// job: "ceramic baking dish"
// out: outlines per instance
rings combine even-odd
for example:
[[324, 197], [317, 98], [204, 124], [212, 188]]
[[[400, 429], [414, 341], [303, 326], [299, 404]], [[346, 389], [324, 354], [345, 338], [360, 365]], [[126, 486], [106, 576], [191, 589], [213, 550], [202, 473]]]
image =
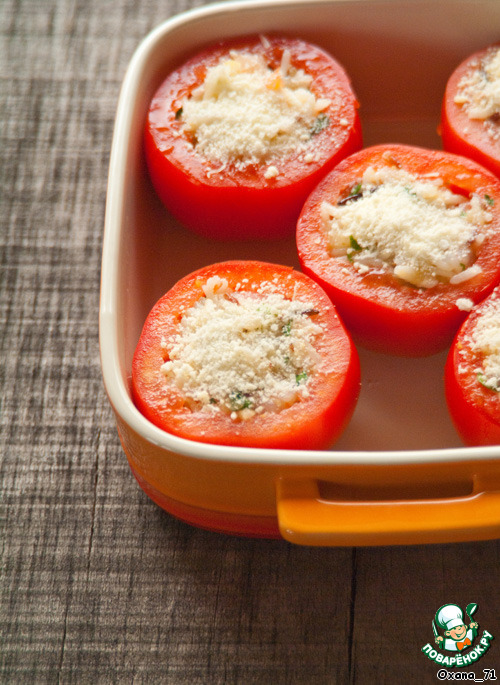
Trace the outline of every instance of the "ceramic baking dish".
[[195, 525], [229, 533], [267, 537], [281, 536], [295, 543], [313, 545], [375, 545], [462, 541], [500, 537], [500, 447], [466, 448], [461, 443], [449, 419], [444, 399], [442, 375], [445, 353], [422, 359], [405, 360], [359, 350], [362, 369], [362, 390], [357, 408], [347, 431], [331, 451], [316, 452], [235, 448], [191, 442], [165, 433], [148, 422], [134, 407], [130, 391], [131, 360], [144, 320], [154, 302], [182, 276], [199, 267], [226, 259], [256, 259], [298, 266], [294, 238], [272, 243], [216, 243], [194, 235], [175, 223], [156, 198], [143, 164], [142, 133], [148, 102], [166, 73], [205, 43], [243, 33], [278, 31], [302, 37], [326, 48], [347, 68], [360, 102], [365, 145], [392, 141], [440, 148], [437, 130], [441, 98], [448, 75], [466, 55], [498, 39], [500, 4], [497, 0], [354, 0], [298, 1], [226, 2], [204, 7], [169, 19], [146, 37], [134, 54], [126, 74], [119, 101], [111, 155], [103, 251], [100, 320], [100, 348], [104, 383], [117, 420], [119, 435], [133, 473], [146, 493], [168, 512]]

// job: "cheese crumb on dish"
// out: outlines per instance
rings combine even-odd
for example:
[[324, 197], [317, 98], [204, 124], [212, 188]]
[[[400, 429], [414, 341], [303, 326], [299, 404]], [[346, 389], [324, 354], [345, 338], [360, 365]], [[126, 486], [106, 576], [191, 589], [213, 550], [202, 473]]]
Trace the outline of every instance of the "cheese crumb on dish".
[[491, 299], [486, 305], [485, 305], [472, 330], [467, 338], [467, 342], [472, 352], [478, 354], [482, 359], [482, 363], [475, 370], [478, 379], [480, 383], [491, 390], [500, 391], [500, 298]]
[[166, 380], [180, 390], [184, 396], [186, 405], [193, 411], [222, 412], [230, 416], [233, 421], [246, 420], [257, 414], [276, 412], [308, 397], [310, 380], [322, 364], [314, 342], [323, 329], [314, 320], [318, 312], [311, 303], [296, 299], [288, 300], [276, 292], [271, 283], [265, 283], [255, 292], [231, 290], [224, 278], [212, 277], [202, 287], [205, 297], [200, 298], [195, 305], [185, 310], [176, 333], [165, 340], [164, 353], [167, 359], [161, 368]]
[[[212, 164], [233, 164], [242, 169], [249, 165], [268, 164], [271, 160], [305, 152], [316, 134], [329, 125], [329, 118], [325, 112], [331, 102], [328, 98], [317, 98], [311, 90], [312, 76], [292, 66], [290, 51], [284, 50], [280, 66], [271, 70], [262, 55], [235, 50], [214, 66], [208, 68], [204, 82], [185, 99], [179, 112], [184, 131], [199, 154]], [[266, 178], [273, 179], [278, 173], [273, 164], [267, 168]]]
[[398, 167], [368, 167], [359, 182], [335, 205], [324, 201], [319, 209], [331, 256], [349, 261], [360, 274], [373, 273], [390, 274], [415, 287], [430, 288], [440, 283], [461, 284], [482, 272], [475, 260], [477, 251], [486, 236], [493, 215], [487, 209], [492, 200], [474, 194], [469, 198], [449, 190], [440, 178], [433, 175], [418, 177]]
[[463, 76], [458, 85], [454, 101], [458, 105], [462, 106], [469, 119], [483, 121], [486, 131], [491, 138], [496, 140], [500, 139], [500, 134], [498, 123], [500, 116], [500, 48], [492, 48], [486, 54], [484, 58], [473, 64], [471, 69]]

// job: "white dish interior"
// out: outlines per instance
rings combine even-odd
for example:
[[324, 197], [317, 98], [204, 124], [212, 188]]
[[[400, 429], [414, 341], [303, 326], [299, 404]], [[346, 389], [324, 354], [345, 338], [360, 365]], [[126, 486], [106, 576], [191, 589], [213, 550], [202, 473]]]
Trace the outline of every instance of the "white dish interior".
[[100, 323], [101, 358], [105, 385], [115, 412], [139, 434], [170, 451], [207, 459], [248, 460], [288, 463], [407, 463], [430, 460], [493, 459], [500, 457], [500, 447], [465, 449], [449, 419], [443, 388], [443, 368], [446, 352], [425, 359], [401, 359], [359, 350], [362, 368], [362, 389], [356, 412], [347, 430], [331, 451], [314, 452], [237, 449], [191, 442], [164, 433], [146, 421], [134, 407], [130, 395], [131, 360], [144, 321], [153, 303], [184, 275], [201, 266], [227, 259], [255, 259], [298, 266], [294, 238], [272, 243], [213, 242], [196, 236], [177, 224], [159, 202], [149, 182], [142, 153], [142, 131], [150, 97], [168, 72], [204, 44], [229, 36], [250, 33], [283, 32], [315, 42], [333, 54], [346, 67], [359, 100], [365, 146], [382, 142], [397, 142], [441, 148], [437, 130], [442, 96], [447, 79], [457, 64], [470, 53], [498, 40], [500, 4], [497, 0], [330, 0], [313, 2], [266, 0], [218, 3], [171, 18], [145, 38], [131, 60], [119, 100], [110, 167], [103, 254]]

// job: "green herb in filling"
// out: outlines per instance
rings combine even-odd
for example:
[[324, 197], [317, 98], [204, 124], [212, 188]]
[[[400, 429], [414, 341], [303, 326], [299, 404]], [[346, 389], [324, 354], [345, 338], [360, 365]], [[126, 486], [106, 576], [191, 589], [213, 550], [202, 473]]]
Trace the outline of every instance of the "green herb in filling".
[[477, 379], [479, 383], [489, 390], [493, 392], [500, 392], [500, 388], [498, 384], [498, 381], [494, 384], [490, 381], [482, 374], [477, 374]]
[[357, 200], [363, 197], [362, 184], [358, 183], [349, 190], [347, 195], [338, 201], [337, 205], [341, 206], [346, 204], [351, 201]]
[[308, 376], [307, 372], [304, 371], [304, 372], [297, 373], [295, 377], [296, 377], [296, 381], [297, 385], [307, 380]]
[[330, 119], [326, 113], [320, 113], [316, 118], [311, 127], [310, 132], [312, 136], [316, 135], [326, 128], [330, 123]]
[[231, 410], [235, 411], [239, 411], [248, 408], [252, 408], [252, 401], [249, 395], [238, 391], [232, 391], [229, 396], [229, 405]]
[[349, 238], [350, 243], [350, 247], [355, 251], [358, 252], [362, 250], [362, 248], [356, 240], [353, 235], [350, 235]]

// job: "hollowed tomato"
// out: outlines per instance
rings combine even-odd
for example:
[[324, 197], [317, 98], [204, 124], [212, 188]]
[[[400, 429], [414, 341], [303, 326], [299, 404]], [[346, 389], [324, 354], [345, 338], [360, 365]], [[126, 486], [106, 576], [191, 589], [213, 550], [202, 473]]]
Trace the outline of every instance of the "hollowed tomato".
[[211, 265], [184, 277], [156, 304], [147, 318], [133, 360], [132, 381], [134, 402], [145, 417], [158, 427], [183, 438], [216, 444], [266, 448], [325, 449], [341, 434], [353, 412], [359, 392], [360, 372], [357, 351], [329, 299], [319, 286], [305, 275], [289, 267], [253, 261], [236, 261]]
[[[500, 371], [498, 367], [500, 356], [500, 291], [497, 287], [493, 293], [474, 309], [460, 329], [449, 352], [445, 370], [445, 384], [446, 398], [451, 417], [464, 442], [469, 445], [487, 445], [500, 444]], [[484, 327], [482, 331], [478, 327], [482, 321]], [[489, 357], [490, 361], [485, 363]]]
[[454, 71], [447, 82], [442, 107], [440, 126], [439, 130], [445, 150], [474, 159], [500, 177], [500, 111], [496, 100], [498, 96], [488, 103], [488, 88], [494, 87], [498, 93], [498, 66], [495, 67], [496, 74], [489, 76], [485, 68], [491, 58], [497, 55], [497, 63], [500, 59], [498, 52], [500, 45], [487, 47], [466, 58]]
[[[322, 176], [344, 157], [361, 147], [361, 129], [357, 102], [348, 77], [342, 66], [321, 48], [296, 38], [251, 36], [225, 41], [208, 47], [167, 76], [150, 103], [145, 130], [145, 152], [151, 179], [157, 193], [170, 212], [184, 225], [207, 237], [221, 239], [274, 239], [293, 234], [297, 216], [306, 197]], [[275, 116], [266, 105], [266, 97], [282, 89], [288, 73], [292, 79], [305, 79], [303, 88], [289, 92], [291, 100], [300, 92], [300, 97], [312, 94], [320, 110], [306, 125], [300, 115], [294, 122], [291, 110]], [[238, 63], [237, 59], [262, 60], [266, 85], [245, 104], [235, 98], [220, 99], [231, 90], [231, 75], [235, 70], [244, 82], [239, 84], [238, 97], [248, 89], [243, 80], [251, 82], [252, 68]], [[186, 121], [186, 110], [196, 101], [203, 101], [208, 107], [199, 126]], [[220, 75], [210, 71], [209, 85], [205, 85], [206, 73], [223, 64], [226, 71]], [[252, 153], [239, 149], [247, 140], [252, 142]], [[295, 142], [290, 136], [296, 127], [301, 136]], [[203, 96], [199, 96], [201, 86], [205, 88]], [[211, 142], [208, 130], [216, 137]], [[234, 139], [234, 151], [228, 144]], [[264, 104], [258, 109], [259, 97]]]
[[[343, 161], [322, 180], [306, 201], [298, 222], [297, 245], [302, 270], [316, 280], [330, 296], [355, 340], [372, 349], [397, 355], [422, 356], [438, 352], [450, 344], [454, 334], [472, 306], [483, 299], [500, 280], [500, 183], [494, 175], [472, 161], [449, 153], [399, 145], [382, 145], [362, 150]], [[369, 257], [377, 247], [369, 242], [362, 243], [354, 227], [349, 237], [350, 245], [342, 256], [333, 252], [322, 212], [322, 206], [337, 208], [345, 204], [366, 202], [365, 207], [375, 206], [375, 199], [383, 196], [376, 182], [362, 198], [361, 188], [365, 172], [369, 175], [390, 173], [391, 168], [401, 173], [400, 194], [407, 196], [400, 227], [391, 213], [391, 202], [380, 202], [371, 214], [359, 215], [358, 226], [378, 222], [379, 237], [396, 227], [402, 236], [412, 222], [415, 242], [411, 248], [417, 261], [421, 252], [425, 252], [425, 241], [420, 234], [428, 230], [425, 220], [417, 225], [414, 218], [424, 208], [426, 200], [413, 191], [412, 183], [434, 183], [438, 194], [441, 187], [449, 193], [444, 200], [458, 206], [453, 221], [460, 219], [461, 203], [474, 202], [487, 222], [485, 230], [478, 226], [472, 249], [467, 242], [463, 248], [470, 263], [463, 263], [454, 256], [456, 269], [465, 272], [446, 282], [431, 265], [427, 284], [405, 279], [396, 275], [412, 269], [404, 264], [397, 269], [384, 267], [383, 256], [392, 246], [380, 248], [380, 268], [371, 267]], [[453, 246], [445, 233], [429, 252], [436, 263], [449, 260]], [[441, 228], [438, 220], [429, 235], [430, 240]], [[443, 256], [433, 254], [438, 247], [444, 248]], [[426, 187], [424, 195], [434, 192], [434, 186]], [[409, 174], [409, 181], [405, 186], [403, 174]], [[365, 253], [369, 259], [363, 265]]]

